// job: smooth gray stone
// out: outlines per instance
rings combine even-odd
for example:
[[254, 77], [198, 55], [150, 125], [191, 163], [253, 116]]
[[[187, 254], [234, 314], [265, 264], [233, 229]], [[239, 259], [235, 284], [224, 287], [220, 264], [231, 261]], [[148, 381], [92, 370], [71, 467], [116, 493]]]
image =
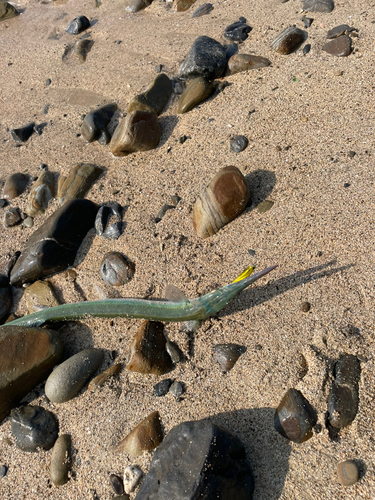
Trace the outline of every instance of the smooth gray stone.
[[63, 434], [58, 437], [53, 448], [52, 452], [50, 470], [50, 474], [51, 480], [54, 484], [59, 486], [65, 484], [69, 479], [68, 475], [71, 467], [71, 436], [67, 434]]
[[110, 141], [110, 136], [107, 129], [107, 126], [114, 114], [117, 109], [117, 103], [112, 103], [91, 111], [86, 115], [82, 123], [81, 128], [81, 132], [82, 136], [86, 141], [91, 142], [98, 140], [104, 135], [105, 137], [105, 141], [100, 141], [106, 144]]
[[333, 9], [334, 8], [334, 4], [333, 0], [303, 0], [303, 10], [307, 12], [311, 11], [312, 12], [319, 12], [330, 13]]
[[212, 80], [221, 76], [225, 72], [227, 60], [226, 57], [226, 48], [212, 38], [205, 36], [199, 36], [194, 42], [183, 62], [180, 66], [178, 74], [178, 78], [189, 79], [201, 76], [209, 80]]
[[100, 365], [103, 359], [103, 351], [98, 349], [91, 348], [82, 351], [73, 356], [56, 367], [46, 381], [45, 390], [46, 395], [53, 403], [61, 403], [71, 400], [82, 389], [89, 377], [93, 375]]
[[250, 466], [246, 460], [246, 455], [244, 447], [240, 441], [223, 429], [207, 420], [183, 422], [172, 429], [156, 450], [152, 460], [150, 470], [139, 489], [136, 500], [164, 500], [168, 499], [181, 500], [234, 500], [251, 500], [254, 489], [254, 481]]
[[36, 452], [40, 448], [48, 450], [53, 446], [58, 436], [58, 423], [54, 414], [40, 406], [34, 406], [28, 405], [11, 411], [11, 429], [12, 433], [15, 438], [17, 447], [27, 452]]
[[207, 3], [203, 4], [195, 10], [192, 14], [192, 18], [201, 17], [199, 16], [205, 15], [211, 13], [214, 8], [212, 4], [210, 3]]

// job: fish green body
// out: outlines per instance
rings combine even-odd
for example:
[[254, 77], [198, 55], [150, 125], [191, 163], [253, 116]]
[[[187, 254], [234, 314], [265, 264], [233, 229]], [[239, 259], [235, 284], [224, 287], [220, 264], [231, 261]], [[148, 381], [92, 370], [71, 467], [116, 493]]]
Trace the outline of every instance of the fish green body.
[[83, 319], [87, 317], [101, 317], [112, 318], [117, 317], [138, 318], [168, 322], [179, 322], [197, 320], [203, 320], [217, 313], [241, 291], [277, 267], [272, 266], [256, 274], [243, 278], [243, 274], [232, 283], [198, 298], [190, 300], [175, 302], [159, 300], [147, 300], [132, 298], [112, 299], [66, 304], [44, 309], [35, 313], [22, 317], [6, 324], [5, 326], [18, 325], [22, 326], [37, 327], [49, 322], [68, 321]]

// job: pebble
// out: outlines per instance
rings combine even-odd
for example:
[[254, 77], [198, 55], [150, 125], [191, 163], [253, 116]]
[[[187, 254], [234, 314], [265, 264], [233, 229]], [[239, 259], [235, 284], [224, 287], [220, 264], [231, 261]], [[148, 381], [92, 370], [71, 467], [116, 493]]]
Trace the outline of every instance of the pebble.
[[188, 112], [203, 101], [207, 99], [211, 95], [213, 91], [213, 84], [202, 77], [198, 77], [190, 81], [181, 96], [179, 102], [178, 106], [177, 113], [182, 114]]
[[270, 66], [271, 62], [266, 58], [259, 56], [244, 54], [234, 54], [229, 58], [228, 63], [228, 67], [226, 73], [227, 76], [235, 74], [240, 72], [247, 71], [253, 69], [257, 69]]
[[133, 111], [126, 116], [123, 120], [116, 128], [110, 144], [112, 154], [115, 156], [125, 156], [133, 152], [153, 150], [158, 144], [161, 137], [161, 130], [156, 113], [145, 111]]
[[27, 215], [32, 216], [44, 213], [48, 206], [49, 201], [55, 196], [55, 177], [53, 173], [48, 171], [43, 171], [33, 186], [29, 194], [28, 199], [27, 205], [25, 211]]
[[29, 182], [29, 176], [22, 173], [15, 173], [8, 177], [5, 182], [3, 190], [3, 198], [8, 200], [12, 200], [22, 194], [26, 188]]
[[92, 201], [79, 199], [67, 202], [49, 217], [29, 238], [11, 272], [10, 279], [11, 285], [20, 286], [24, 283], [31, 282], [64, 270], [73, 264], [78, 250], [86, 234], [94, 225], [95, 218], [98, 208]]
[[194, 4], [195, 4], [196, 0], [173, 0], [172, 9], [177, 11], [178, 12], [183, 12], [187, 10]]
[[101, 145], [105, 145], [109, 143], [111, 139], [111, 137], [107, 127], [117, 109], [117, 103], [111, 103], [91, 111], [87, 114], [83, 120], [80, 131], [83, 138], [88, 142], [98, 141]]
[[307, 30], [307, 28], [311, 27], [312, 24], [314, 20], [313, 18], [308, 18], [304, 15], [301, 19], [304, 23], [304, 26]]
[[182, 359], [183, 355], [180, 349], [176, 343], [168, 340], [166, 343], [166, 349], [173, 363], [175, 364], [179, 363]]
[[359, 398], [359, 382], [361, 370], [360, 363], [356, 356], [348, 354], [343, 354], [336, 363], [334, 369], [334, 378], [328, 399], [328, 420], [331, 426], [338, 430], [351, 424], [355, 418], [358, 410]]
[[178, 73], [178, 77], [184, 79], [190, 79], [198, 77], [202, 77], [208, 80], [212, 80], [218, 78], [224, 74], [227, 65], [226, 50], [218, 41], [206, 36], [199, 36], [194, 42], [183, 62], [180, 66]]
[[48, 114], [49, 108], [50, 108], [50, 104], [46, 104], [42, 109], [42, 114]]
[[150, 6], [153, 0], [131, 0], [125, 10], [134, 13], [138, 12]]
[[99, 349], [90, 348], [81, 351], [57, 366], [48, 378], [45, 385], [45, 394], [53, 403], [63, 403], [70, 400], [77, 395], [79, 391], [83, 388], [86, 382], [95, 372], [103, 361], [103, 351]]
[[304, 40], [304, 32], [298, 28], [292, 26], [285, 29], [277, 35], [275, 39], [271, 43], [271, 47], [277, 52], [283, 55], [289, 54], [297, 49], [301, 45]]
[[250, 192], [245, 178], [238, 168], [231, 166], [223, 168], [217, 173], [209, 184], [198, 197], [194, 205], [192, 217], [194, 229], [200, 237], [206, 238], [215, 234], [223, 227], [237, 217], [245, 210], [250, 198]]
[[124, 488], [126, 493], [129, 494], [133, 492], [135, 490], [139, 483], [143, 475], [143, 472], [141, 468], [137, 465], [130, 465], [125, 468], [124, 475]]
[[34, 221], [32, 217], [26, 217], [23, 222], [23, 224], [26, 228], [30, 228], [33, 227], [34, 223]]
[[175, 209], [175, 206], [166, 204], [162, 204], [164, 205], [162, 206], [154, 220], [156, 222], [154, 223], [159, 223], [165, 215], [168, 210]]
[[354, 461], [350, 460], [346, 460], [346, 461], [339, 463], [337, 467], [338, 480], [342, 486], [350, 486], [354, 484], [358, 481], [359, 477], [359, 470], [357, 465]]
[[91, 380], [88, 386], [88, 390], [93, 390], [98, 387], [103, 386], [106, 382], [109, 379], [120, 372], [122, 367], [122, 363], [117, 363], [104, 371]]
[[225, 28], [224, 35], [225, 38], [231, 40], [231, 41], [240, 43], [244, 41], [248, 38], [248, 34], [252, 28], [246, 24], [246, 19], [240, 17], [240, 20], [232, 24]]
[[265, 200], [263, 201], [257, 205], [256, 210], [257, 208], [258, 213], [264, 213], [268, 211], [273, 207], [274, 203], [273, 201], [269, 200]]
[[311, 307], [311, 304], [308, 302], [303, 302], [301, 305], [301, 311], [306, 313], [310, 311]]
[[355, 158], [353, 157], [357, 154], [356, 153], [355, 151], [349, 151], [348, 156], [351, 158]]
[[61, 180], [59, 180], [57, 196], [58, 196], [61, 206], [68, 201], [79, 198], [83, 198], [95, 182], [103, 173], [104, 169], [94, 164], [86, 163], [79, 163], [71, 169], [67, 177], [61, 176]]
[[345, 24], [334, 27], [327, 32], [326, 38], [329, 39], [333, 39], [345, 34], [348, 34], [354, 31], [358, 31], [356, 29]]
[[245, 136], [241, 135], [236, 135], [230, 142], [230, 150], [235, 153], [239, 153], [246, 149], [248, 145], [249, 141], [248, 140]]
[[122, 208], [117, 202], [114, 201], [110, 202], [106, 202], [100, 207], [95, 220], [95, 225], [96, 233], [100, 236], [110, 239], [117, 239], [121, 236], [123, 227], [122, 218]]
[[6, 20], [15, 17], [19, 15], [19, 13], [15, 7], [9, 3], [5, 1], [1, 1], [0, 4], [0, 21]]
[[246, 352], [246, 347], [236, 344], [230, 343], [225, 344], [219, 344], [215, 345], [213, 349], [214, 353], [213, 356], [215, 360], [219, 365], [224, 373], [229, 372], [234, 366], [240, 356]]
[[27, 125], [26, 126], [11, 130], [11, 134], [14, 140], [17, 144], [21, 144], [26, 142], [30, 138], [34, 131], [34, 126], [35, 124], [36, 123], [32, 122]]
[[121, 495], [125, 492], [124, 488], [124, 484], [122, 479], [121, 477], [116, 475], [117, 474], [111, 474], [109, 478], [112, 488], [117, 495]]
[[313, 436], [312, 430], [317, 421], [316, 413], [310, 404], [300, 391], [292, 388], [287, 391], [276, 410], [274, 420], [275, 429], [285, 438], [297, 443], [305, 442]]
[[20, 209], [17, 207], [11, 207], [5, 212], [4, 217], [4, 228], [13, 227], [19, 224], [22, 220]]
[[306, 44], [303, 48], [303, 54], [305, 55], [309, 53], [311, 49], [311, 44]]
[[333, 10], [334, 6], [334, 4], [333, 0], [303, 0], [303, 5], [302, 7], [304, 11], [309, 12], [309, 11], [314, 12], [322, 12], [329, 13]]
[[114, 451], [117, 453], [125, 452], [134, 457], [141, 455], [145, 451], [149, 451], [155, 449], [163, 441], [163, 433], [160, 420], [160, 416], [158, 411], [155, 411], [143, 420], [115, 447]]
[[172, 82], [167, 75], [161, 72], [143, 93], [136, 96], [130, 102], [128, 109], [128, 113], [138, 110], [139, 111], [144, 111], [155, 112], [158, 116], [166, 105], [172, 93]]
[[50, 474], [51, 480], [54, 485], [59, 486], [66, 484], [68, 482], [70, 469], [71, 469], [71, 436], [67, 434], [63, 434], [58, 437], [55, 443], [52, 451], [50, 469]]
[[170, 386], [169, 391], [176, 399], [177, 400], [179, 400], [180, 396], [185, 392], [184, 386], [181, 382], [177, 381], [174, 381], [172, 385]]
[[50, 78], [47, 78], [45, 82], [45, 86], [47, 86], [51, 85], [52, 81]]
[[199, 7], [192, 13], [192, 17], [194, 18], [198, 17], [211, 13], [214, 8], [212, 4], [210, 3], [206, 3], [204, 4], [203, 4]]
[[7, 475], [8, 467], [5, 465], [1, 465], [0, 468], [0, 479], [4, 477], [5, 477], [6, 473]]
[[131, 371], [148, 374], [163, 375], [172, 370], [174, 366], [170, 357], [166, 349], [166, 339], [164, 333], [164, 327], [163, 323], [156, 321], [149, 321], [147, 320], [142, 322], [130, 346], [128, 358], [128, 363], [126, 368]]
[[15, 439], [17, 447], [26, 452], [36, 452], [40, 448], [47, 450], [52, 448], [58, 436], [58, 421], [53, 413], [39, 406], [35, 406], [27, 405], [11, 411], [11, 428], [12, 434]]
[[46, 281], [36, 281], [25, 289], [23, 297], [26, 301], [27, 308], [29, 314], [45, 309], [47, 307], [54, 307], [60, 305], [60, 301], [56, 297], [52, 284]]
[[156, 397], [161, 397], [166, 395], [169, 391], [169, 389], [173, 383], [173, 379], [164, 379], [157, 383], [154, 387], [154, 393]]
[[90, 22], [88, 18], [86, 16], [82, 15], [81, 15], [70, 22], [65, 31], [70, 34], [74, 34], [75, 35], [80, 33], [85, 30], [90, 26]]
[[347, 35], [342, 35], [330, 41], [325, 44], [321, 49], [331, 55], [339, 57], [346, 57], [350, 55], [352, 51], [351, 38]]
[[12, 306], [13, 300], [12, 290], [10, 286], [8, 277], [0, 274], [0, 322], [2, 322], [8, 315]]
[[105, 255], [101, 264], [100, 271], [102, 278], [104, 282], [112, 286], [121, 286], [129, 282], [133, 278], [135, 271], [135, 264], [130, 261], [127, 257], [119, 252], [112, 252]]

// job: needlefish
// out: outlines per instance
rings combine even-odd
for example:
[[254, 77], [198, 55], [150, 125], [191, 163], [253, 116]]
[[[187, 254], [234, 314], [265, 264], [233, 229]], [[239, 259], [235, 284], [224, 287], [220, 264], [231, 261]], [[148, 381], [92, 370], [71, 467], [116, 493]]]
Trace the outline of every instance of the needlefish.
[[250, 266], [231, 283], [219, 289], [210, 292], [200, 297], [190, 300], [185, 297], [181, 300], [151, 300], [132, 298], [108, 299], [67, 304], [44, 309], [12, 321], [2, 326], [9, 326], [16, 325], [32, 327], [39, 327], [46, 323], [64, 321], [72, 321], [89, 317], [99, 317], [112, 318], [116, 317], [137, 318], [168, 322], [190, 322], [203, 320], [218, 313], [231, 300], [239, 293], [253, 283], [275, 269], [278, 265], [274, 265], [252, 275], [255, 267]]

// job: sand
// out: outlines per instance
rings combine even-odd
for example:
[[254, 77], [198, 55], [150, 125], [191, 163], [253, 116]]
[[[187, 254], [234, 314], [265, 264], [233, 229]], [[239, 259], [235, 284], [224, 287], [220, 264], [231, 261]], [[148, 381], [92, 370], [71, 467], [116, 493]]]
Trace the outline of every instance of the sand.
[[[2, 500], [35, 499], [110, 499], [114, 495], [109, 482], [110, 473], [122, 474], [126, 465], [136, 463], [147, 473], [153, 453], [136, 458], [112, 453], [112, 447], [151, 411], [159, 410], [165, 433], [182, 421], [209, 418], [230, 430], [243, 441], [256, 479], [254, 500], [375, 499], [374, 308], [374, 182], [373, 111], [375, 14], [365, 0], [338, 1], [332, 14], [308, 13], [315, 20], [308, 30], [311, 52], [304, 57], [301, 49], [285, 57], [272, 52], [269, 44], [280, 30], [294, 24], [303, 29], [301, 1], [217, 1], [211, 14], [192, 20], [191, 13], [202, 1], [185, 13], [172, 12], [170, 3], [155, 0], [147, 10], [134, 15], [125, 12], [125, 2], [104, 0], [98, 9], [93, 1], [43, 2], [25, 0], [19, 7], [23, 15], [0, 23], [1, 70], [1, 182], [17, 171], [39, 176], [39, 163], [46, 163], [51, 171], [65, 175], [77, 162], [94, 162], [107, 170], [86, 196], [97, 203], [114, 200], [126, 207], [124, 234], [115, 242], [88, 233], [76, 263], [77, 287], [62, 273], [50, 278], [61, 300], [68, 303], [107, 297], [162, 297], [165, 283], [173, 283], [193, 298], [232, 281], [251, 262], [261, 269], [278, 262], [278, 269], [238, 297], [215, 317], [203, 323], [191, 342], [178, 323], [165, 326], [169, 338], [178, 343], [187, 357], [169, 376], [186, 384], [186, 393], [179, 403], [171, 396], [154, 398], [152, 386], [162, 378], [122, 371], [118, 377], [93, 392], [85, 391], [68, 403], [59, 405], [46, 402], [43, 383], [26, 400], [52, 410], [58, 417], [61, 433], [71, 433], [73, 445], [72, 477], [65, 486], [56, 488], [49, 481], [50, 452], [24, 453], [13, 444], [9, 418], [0, 425], [0, 462], [10, 468], [0, 483], [0, 496]], [[185, 115], [177, 115], [178, 97], [174, 97], [160, 117], [163, 136], [156, 150], [116, 159], [98, 143], [87, 144], [79, 136], [81, 117], [98, 104], [116, 101], [124, 115], [129, 101], [156, 77], [156, 65], [162, 64], [167, 75], [173, 77], [195, 38], [203, 34], [224, 42], [223, 29], [243, 15], [253, 29], [239, 51], [269, 58], [273, 66], [228, 77], [229, 86], [221, 93]], [[201, 240], [192, 229], [191, 212], [195, 198], [219, 169], [227, 165], [236, 165], [249, 181], [253, 202], [246, 212], [209, 239]], [[342, 353], [356, 354], [361, 360], [360, 403], [356, 420], [340, 433], [340, 441], [332, 441], [324, 425], [333, 364]], [[66, 357], [86, 347], [99, 347], [107, 352], [101, 370], [113, 363], [112, 350], [117, 362], [125, 362], [128, 347], [141, 321], [135, 320], [90, 320], [62, 327]], [[289, 387], [300, 389], [317, 411], [322, 430], [302, 445], [290, 443], [273, 430], [274, 410]], [[70, 20], [82, 14], [98, 22], [89, 29], [94, 43], [84, 65], [64, 64], [61, 59], [65, 46], [75, 38], [63, 31]], [[99, 274], [100, 260], [109, 251], [122, 251], [137, 265], [133, 280], [121, 288], [106, 287]], [[352, 56], [338, 59], [321, 51], [327, 30], [344, 22], [359, 29]], [[55, 199], [30, 229], [21, 226], [2, 230], [0, 268], [58, 206]], [[248, 349], [228, 375], [222, 375], [212, 356], [213, 345], [226, 342], [242, 344]], [[346, 489], [337, 483], [336, 464], [347, 459], [357, 459], [363, 475], [357, 484]], [[16, 147], [9, 130], [31, 122], [48, 122], [41, 136], [34, 135], [24, 146]], [[249, 147], [239, 155], [229, 151], [229, 138], [238, 133], [249, 137]], [[153, 222], [160, 208], [175, 193], [182, 198], [176, 209], [168, 211], [160, 223]], [[255, 208], [264, 198], [274, 202], [272, 209], [261, 215]], [[27, 313], [19, 292], [13, 310], [19, 315]], [[29, 189], [11, 204], [25, 210]], [[303, 301], [312, 303], [310, 313], [300, 312]], [[178, 140], [183, 134], [189, 137], [183, 145]], [[48, 114], [40, 113], [50, 103]]]

